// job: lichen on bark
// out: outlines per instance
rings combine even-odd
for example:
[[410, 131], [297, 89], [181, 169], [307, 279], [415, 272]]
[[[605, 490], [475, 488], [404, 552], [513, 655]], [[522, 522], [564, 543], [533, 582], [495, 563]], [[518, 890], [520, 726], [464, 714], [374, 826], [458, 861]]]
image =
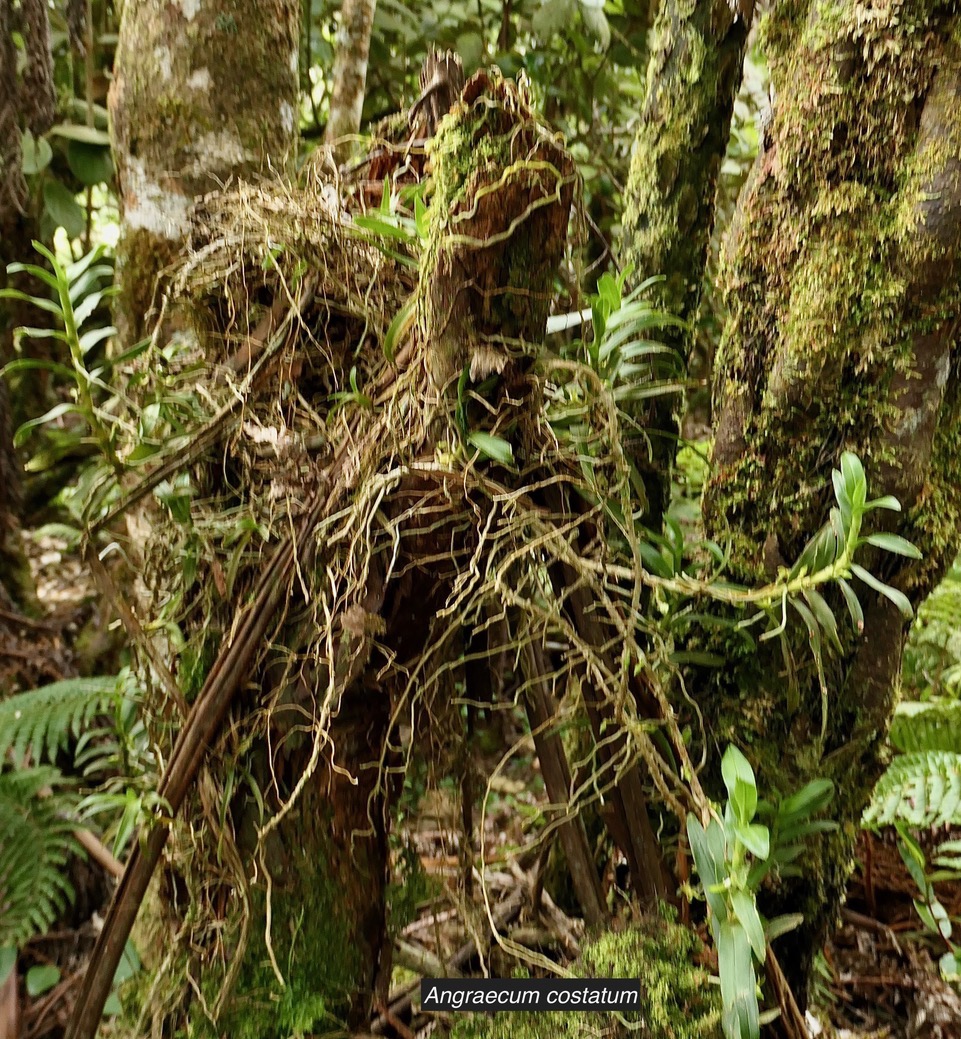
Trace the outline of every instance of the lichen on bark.
[[341, 9], [341, 24], [337, 37], [329, 115], [324, 138], [340, 160], [348, 159], [351, 149], [350, 136], [358, 134], [361, 127], [368, 63], [376, 0], [345, 0]]
[[121, 291], [117, 309], [124, 339], [135, 340], [143, 334], [146, 314], [155, 300], [155, 279], [176, 257], [189, 232], [188, 212], [197, 198], [232, 179], [281, 172], [292, 162], [297, 130], [298, 80], [297, 71], [300, 5], [289, 0], [231, 0], [215, 5], [145, 0], [124, 8], [109, 104], [114, 153], [123, 204], [124, 234], [118, 253]]

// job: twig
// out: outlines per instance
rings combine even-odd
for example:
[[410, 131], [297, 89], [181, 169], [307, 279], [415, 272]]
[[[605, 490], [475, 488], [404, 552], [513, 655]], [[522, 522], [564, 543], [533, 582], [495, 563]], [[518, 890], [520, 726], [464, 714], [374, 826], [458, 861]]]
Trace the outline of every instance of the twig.
[[[390, 1003], [387, 1014], [381, 1013], [372, 1023], [371, 1032], [378, 1035], [382, 1034], [386, 1027], [395, 1023], [389, 1018], [396, 1018], [408, 1012], [412, 1005], [412, 995], [419, 988], [421, 979], [417, 979], [410, 985], [405, 993]], [[525, 900], [525, 887], [518, 886], [507, 901], [502, 904], [493, 914], [496, 925], [499, 931], [518, 914]], [[445, 966], [445, 976], [456, 976], [448, 972], [462, 970], [477, 952], [477, 944], [473, 938], [463, 944]]]
[[47, 621], [37, 620], [28, 617], [18, 612], [0, 607], [0, 618], [8, 621], [18, 626], [24, 627], [52, 634], [55, 634], [57, 630], [55, 625]]
[[124, 866], [103, 844], [90, 830], [83, 828], [76, 828], [72, 833], [80, 845], [85, 849], [92, 859], [108, 873], [118, 879], [122, 877], [124, 872]]
[[780, 1010], [780, 1022], [787, 1039], [809, 1039], [806, 1021], [798, 1006], [782, 969], [770, 945], [768, 944], [766, 954], [766, 974]]

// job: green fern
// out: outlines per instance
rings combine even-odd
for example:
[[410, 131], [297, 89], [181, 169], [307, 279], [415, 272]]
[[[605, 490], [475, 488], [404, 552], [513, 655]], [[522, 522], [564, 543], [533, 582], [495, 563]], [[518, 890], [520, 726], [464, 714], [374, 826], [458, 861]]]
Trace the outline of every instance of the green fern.
[[961, 701], [939, 699], [926, 702], [908, 701], [899, 705], [892, 724], [889, 740], [897, 749], [905, 753], [911, 753], [940, 750], [952, 752], [961, 747]]
[[919, 828], [929, 828], [944, 825], [961, 825], [961, 753], [939, 750], [903, 754], [896, 757], [878, 783], [863, 819], [864, 825], [876, 827], [900, 823]]
[[961, 564], [956, 563], [919, 609], [916, 622], [912, 627], [904, 653], [903, 680], [906, 696], [912, 699], [922, 699], [945, 694], [957, 697], [961, 680]]
[[11, 752], [14, 762], [21, 762], [29, 751], [30, 761], [52, 760], [71, 736], [77, 737], [94, 716], [116, 701], [121, 694], [120, 679], [116, 676], [68, 679], [10, 697], [0, 703], [0, 762]]
[[33, 935], [49, 929], [59, 913], [73, 896], [72, 888], [64, 873], [64, 867], [69, 857], [82, 851], [73, 835], [73, 824], [70, 819], [74, 809], [75, 797], [62, 789], [63, 779], [55, 768], [39, 766], [0, 774], [0, 946], [20, 946]]

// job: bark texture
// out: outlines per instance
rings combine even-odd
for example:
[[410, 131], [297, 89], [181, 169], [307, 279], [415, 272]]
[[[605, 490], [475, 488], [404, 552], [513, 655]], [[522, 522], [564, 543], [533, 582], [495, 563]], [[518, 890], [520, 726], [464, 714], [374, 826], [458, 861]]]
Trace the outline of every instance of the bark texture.
[[[734, 11], [727, 0], [666, 0], [660, 7], [653, 30], [646, 99], [633, 149], [624, 216], [624, 262], [633, 265], [635, 281], [657, 274], [666, 279], [654, 287], [651, 297], [657, 306], [692, 325], [697, 316], [709, 243], [714, 225], [717, 182], [728, 141], [734, 102], [740, 83], [744, 55], [754, 2]], [[655, 397], [637, 417], [650, 440], [636, 445], [631, 457], [643, 476], [648, 500], [647, 525], [659, 531], [670, 488], [670, 469], [676, 449], [678, 394]], [[667, 341], [678, 353], [666, 374], [672, 375], [686, 366], [692, 337], [686, 329], [668, 329]]]
[[[958, 372], [959, 271], [961, 267], [961, 28], [952, 4], [905, 0], [869, 9], [838, 2], [781, 4], [765, 26], [777, 101], [763, 151], [743, 194], [723, 259], [723, 284], [730, 313], [717, 359], [714, 463], [703, 510], [709, 536], [733, 542], [742, 580], [763, 581], [766, 559], [794, 561], [833, 503], [829, 476], [843, 449], [857, 452], [865, 465], [871, 497], [894, 493], [904, 512], [870, 514], [918, 545], [925, 557], [919, 563], [865, 551], [861, 563], [917, 603], [930, 591], [956, 553], [961, 509]], [[856, 582], [865, 613], [865, 635], [829, 664], [826, 732], [821, 739], [822, 703], [804, 630], [792, 636], [801, 695], [794, 701], [780, 656], [741, 653], [740, 664], [713, 678], [706, 711], [717, 743], [738, 742], [758, 768], [764, 794], [787, 794], [817, 775], [835, 778], [839, 792], [833, 810], [841, 829], [820, 841], [804, 865], [804, 878], [766, 892], [768, 912], [787, 905], [806, 914], [803, 928], [781, 940], [781, 955], [796, 992], [803, 999], [812, 954], [833, 922], [843, 894], [859, 819], [881, 767], [882, 741], [894, 706], [906, 625], [893, 605]]]
[[21, 15], [26, 56], [26, 63], [23, 74], [22, 101], [27, 114], [27, 122], [34, 134], [43, 133], [53, 125], [56, 117], [56, 91], [53, 78], [53, 63], [51, 49], [48, 5], [45, 0], [21, 0]]
[[329, 115], [325, 133], [325, 142], [335, 149], [335, 153], [342, 162], [350, 155], [351, 145], [347, 138], [360, 132], [366, 85], [367, 71], [376, 0], [344, 0], [341, 12], [341, 22], [337, 40]]
[[109, 98], [114, 152], [123, 206], [124, 234], [118, 256], [121, 288], [117, 323], [125, 342], [142, 337], [155, 292], [157, 275], [178, 255], [190, 231], [188, 214], [195, 199], [234, 178], [283, 171], [292, 160], [297, 127], [300, 4], [291, 0], [231, 0], [214, 6], [193, 0], [144, 0], [125, 6]]
[[[50, 127], [53, 117], [52, 82], [49, 77], [50, 48], [46, 9], [39, 11], [27, 5], [20, 11], [27, 56], [22, 83], [17, 74], [17, 57], [11, 33], [15, 27], [11, 0], [0, 0], [0, 287], [12, 286], [26, 292], [46, 293], [45, 287], [23, 275], [8, 276], [5, 269], [10, 262], [34, 260], [31, 241], [39, 236], [37, 222], [22, 169], [21, 138], [24, 128], [40, 134]], [[20, 421], [32, 416], [24, 413], [23, 400], [17, 409], [6, 378], [0, 380], [0, 604], [35, 610], [35, 591], [21, 540], [20, 513], [22, 504], [21, 467], [13, 447], [13, 431]], [[0, 305], [0, 368], [14, 358], [13, 333], [18, 326], [32, 323], [32, 305], [6, 299]], [[37, 61], [46, 63], [43, 70], [34, 69]], [[33, 83], [34, 95], [29, 94], [27, 83]]]

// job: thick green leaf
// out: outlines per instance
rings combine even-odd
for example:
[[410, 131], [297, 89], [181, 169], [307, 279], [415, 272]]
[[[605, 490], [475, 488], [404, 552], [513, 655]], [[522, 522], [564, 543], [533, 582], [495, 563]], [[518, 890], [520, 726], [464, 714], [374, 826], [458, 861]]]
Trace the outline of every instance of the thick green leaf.
[[383, 340], [383, 352], [388, 362], [393, 363], [396, 351], [397, 342], [403, 328], [407, 327], [416, 302], [416, 297], [412, 295], [408, 300], [398, 311], [392, 320]]
[[94, 346], [116, 334], [117, 330], [114, 326], [110, 325], [90, 330], [82, 335], [79, 340], [80, 349], [83, 354], [88, 353]]
[[770, 853], [770, 834], [768, 828], [762, 824], [755, 823], [748, 825], [739, 824], [735, 826], [735, 834], [742, 844], [757, 858], [761, 860], [767, 859]]
[[843, 579], [839, 579], [838, 583], [840, 587], [851, 618], [854, 629], [857, 635], [862, 635], [864, 628], [864, 618], [862, 608], [856, 594], [847, 581]]
[[840, 461], [841, 471], [847, 496], [853, 505], [860, 507], [865, 504], [867, 487], [864, 470], [859, 458], [851, 452], [843, 452]]
[[894, 495], [887, 495], [870, 501], [865, 504], [865, 511], [869, 511], [875, 509], [883, 509], [898, 512], [902, 511], [900, 502]]
[[804, 568], [809, 575], [815, 573], [834, 562], [839, 552], [839, 545], [837, 534], [829, 522], [823, 526], [813, 538], [807, 543], [797, 561], [790, 571], [791, 577], [797, 577]]
[[779, 806], [777, 814], [780, 824], [785, 825], [820, 811], [828, 805], [833, 798], [835, 790], [833, 781], [825, 778], [819, 778], [807, 783], [801, 790], [782, 801]]
[[[64, 270], [64, 275], [68, 284], [73, 286], [80, 277], [96, 262], [103, 258], [106, 251], [104, 245], [98, 245], [79, 259], [68, 264]], [[43, 252], [41, 243], [34, 242], [34, 247]]]
[[717, 889], [727, 872], [725, 857], [725, 843], [723, 829], [716, 819], [711, 819], [706, 830], [693, 815], [689, 814], [687, 818], [687, 832], [698, 875], [701, 881], [709, 907], [717, 920], [724, 919], [727, 911], [724, 897]]
[[607, 50], [611, 42], [611, 28], [603, 9], [603, 4], [596, 6], [589, 1], [581, 0], [582, 8], [581, 14], [586, 30], [596, 39], [602, 50]]
[[724, 1023], [726, 1036], [730, 1039], [759, 1039], [759, 1028], [756, 989], [756, 976], [753, 964], [751, 946], [746, 932], [739, 924], [729, 921], [723, 921], [718, 928], [717, 946], [722, 998], [725, 1011]]
[[66, 333], [54, 328], [44, 328], [36, 327], [22, 326], [17, 330], [23, 335], [34, 339], [53, 338], [69, 344], [70, 340]]
[[772, 942], [784, 934], [799, 927], [804, 922], [804, 915], [800, 913], [780, 915], [768, 921], [764, 928], [766, 937], [769, 942]]
[[60, 377], [71, 381], [76, 379], [76, 372], [71, 368], [57, 362], [34, 358], [22, 357], [10, 362], [0, 370], [0, 378], [6, 374], [18, 371], [39, 370], [47, 371]]
[[86, 296], [76, 307], [74, 313], [74, 321], [79, 328], [93, 313], [100, 304], [103, 298], [113, 294], [110, 289], [105, 289], [98, 291], [92, 292]]
[[23, 173], [28, 176], [36, 175], [46, 169], [52, 158], [52, 150], [50, 145], [44, 137], [37, 138], [28, 130], [24, 130], [21, 139], [21, 168]]
[[91, 266], [73, 281], [69, 285], [68, 295], [71, 303], [75, 305], [82, 300], [95, 288], [99, 288], [103, 279], [113, 279], [114, 268], [108, 264], [97, 264]]
[[575, 0], [543, 0], [542, 4], [534, 14], [531, 20], [531, 26], [534, 33], [543, 40], [548, 40], [568, 25], [573, 18], [575, 7]]
[[471, 30], [458, 35], [456, 42], [456, 50], [463, 62], [464, 68], [468, 74], [476, 70], [483, 60], [485, 44], [483, 36], [479, 32]]
[[839, 653], [843, 650], [839, 638], [836, 620], [833, 613], [825, 600], [814, 588], [803, 591], [802, 595], [810, 607], [813, 614], [821, 628], [826, 634], [830, 642]]
[[922, 554], [919, 549], [906, 539], [896, 534], [879, 532], [869, 535], [863, 540], [872, 545], [892, 553], [914, 559], [922, 559]]
[[36, 997], [50, 990], [60, 981], [61, 975], [59, 968], [51, 964], [44, 964], [32, 967], [27, 971], [25, 982], [27, 994], [32, 997]]
[[731, 891], [731, 900], [735, 915], [746, 933], [755, 956], [759, 962], [763, 962], [765, 958], [765, 933], [756, 906], [754, 897], [746, 891], [736, 889]]
[[907, 597], [900, 591], [884, 583], [875, 577], [858, 564], [852, 564], [851, 571], [866, 584], [895, 604], [901, 613], [907, 620], [913, 616], [913, 609]]
[[59, 294], [59, 282], [54, 274], [40, 266], [33, 264], [15, 262], [7, 265], [7, 272], [11, 274], [18, 273], [24, 273], [28, 274], [32, 277], [42, 281], [50, 287], [55, 293]]
[[51, 128], [48, 134], [69, 140], [110, 149], [110, 138], [107, 131], [86, 125], [62, 123]]
[[480, 431], [472, 431], [468, 436], [469, 443], [487, 457], [507, 467], [513, 464], [513, 452], [512, 445], [502, 438]]
[[755, 776], [752, 767], [742, 752], [732, 744], [726, 749], [722, 761], [722, 776], [738, 821], [747, 824], [754, 816], [757, 805], [757, 792]]
[[24, 444], [32, 429], [59, 418], [63, 415], [80, 412], [79, 406], [73, 403], [63, 402], [52, 408], [42, 416], [23, 423], [17, 430], [14, 437], [14, 447], [20, 447]]
[[72, 194], [63, 184], [56, 180], [48, 179], [44, 182], [43, 193], [44, 202], [46, 211], [55, 225], [64, 229], [69, 238], [79, 237], [85, 229], [86, 221], [84, 211]]
[[17, 289], [6, 288], [0, 290], [0, 299], [13, 299], [33, 304], [40, 309], [53, 314], [62, 319], [64, 313], [58, 303], [50, 299], [32, 296]]
[[82, 184], [92, 186], [102, 183], [108, 183], [113, 179], [114, 169], [109, 146], [88, 143], [77, 140], [69, 140], [67, 150], [67, 160], [71, 170]]

